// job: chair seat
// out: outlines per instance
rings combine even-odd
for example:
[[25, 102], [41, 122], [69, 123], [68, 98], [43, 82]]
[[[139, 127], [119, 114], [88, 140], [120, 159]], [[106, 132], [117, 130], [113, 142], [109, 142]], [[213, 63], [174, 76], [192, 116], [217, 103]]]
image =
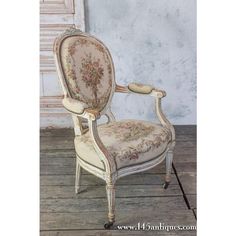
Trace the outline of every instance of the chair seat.
[[[107, 124], [103, 124], [98, 126], [98, 130], [99, 136], [105, 146], [115, 161], [117, 170], [125, 167], [143, 163], [151, 160], [157, 157], [163, 153], [166, 149], [168, 144], [171, 140], [171, 135], [170, 131], [161, 125], [144, 121], [136, 120], [121, 120], [123, 121], [114, 122]], [[89, 132], [88, 132], [80, 136], [76, 136], [74, 142], [75, 140], [75, 147], [77, 155], [82, 159], [87, 162], [101, 169], [104, 169], [104, 165], [100, 160], [94, 147]]]

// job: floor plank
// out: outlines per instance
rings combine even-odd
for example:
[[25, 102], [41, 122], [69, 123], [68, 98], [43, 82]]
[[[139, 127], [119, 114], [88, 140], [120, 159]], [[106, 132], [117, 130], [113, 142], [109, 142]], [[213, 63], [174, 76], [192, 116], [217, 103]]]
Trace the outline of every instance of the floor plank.
[[197, 206], [196, 202], [197, 198], [196, 194], [187, 194], [186, 196], [190, 205], [191, 209], [196, 209], [197, 207]]
[[40, 150], [40, 158], [58, 158], [56, 157], [61, 158], [75, 158], [76, 154], [75, 155], [75, 150], [73, 149], [66, 150], [62, 149], [47, 149], [45, 150]]
[[[71, 198], [68, 199], [41, 199], [40, 204], [41, 213], [64, 213], [89, 212], [101, 212], [107, 209], [107, 198], [92, 198], [90, 199], [84, 198], [79, 199]], [[167, 211], [169, 209], [174, 210], [187, 209], [187, 207], [182, 196], [176, 196], [174, 197], [144, 197], [122, 198], [116, 198], [116, 209], [122, 209], [129, 210], [135, 214], [135, 209], [141, 208], [144, 210], [157, 211], [164, 207]]]
[[183, 135], [190, 134], [191, 134], [195, 136], [196, 138], [197, 129], [196, 125], [174, 125], [174, 130], [175, 128], [176, 135], [185, 134]]
[[[99, 229], [103, 230], [103, 226], [106, 220], [107, 215], [107, 211], [101, 212], [96, 212], [96, 211], [91, 214], [90, 212], [76, 213], [41, 213], [41, 221], [40, 230], [61, 230], [74, 229], [78, 230], [87, 229]], [[149, 211], [140, 210], [136, 209], [135, 215], [133, 211], [128, 211], [120, 209], [117, 209], [116, 216], [117, 216], [115, 225], [119, 224], [120, 225], [135, 225], [139, 222], [148, 222], [153, 225], [157, 225], [161, 222], [167, 225], [196, 225], [196, 221], [194, 216], [191, 210], [179, 210], [179, 211], [167, 209], [167, 211], [163, 210], [153, 211], [151, 215]]]
[[71, 128], [63, 128], [53, 129], [48, 128], [44, 129], [41, 129], [40, 132], [40, 136], [43, 137], [62, 137], [73, 136], [74, 134], [74, 130]]
[[178, 176], [180, 180], [182, 186], [185, 194], [196, 194], [196, 173], [194, 172], [178, 172]]
[[[188, 150], [188, 153], [181, 152], [179, 153], [175, 151], [174, 152], [174, 157], [173, 162], [176, 163], [182, 163], [186, 162], [187, 163], [192, 162], [196, 162], [196, 153], [192, 152], [194, 151], [190, 152]], [[189, 150], [191, 150], [190, 148]]]
[[[99, 198], [106, 197], [105, 186], [82, 186], [79, 194], [75, 194], [74, 190], [74, 186], [41, 186], [40, 193], [40, 198], [43, 199], [78, 198], [76, 199], [85, 198], [92, 198], [97, 197]], [[141, 197], [174, 196], [183, 196], [179, 185], [175, 184], [170, 184], [169, 188], [165, 191], [159, 184], [155, 187], [152, 185], [116, 185], [116, 198], [125, 197]]]
[[[120, 179], [116, 182], [116, 185], [162, 185], [164, 180], [165, 176], [164, 174], [135, 174], [133, 175], [127, 176]], [[75, 179], [74, 175], [42, 175], [41, 177], [40, 175], [40, 180], [41, 186], [46, 186], [44, 185], [53, 186], [74, 186]], [[81, 185], [83, 185], [87, 186], [88, 185], [92, 186], [99, 185], [105, 185], [105, 182], [97, 177], [92, 175], [82, 175], [81, 181]], [[177, 184], [178, 182], [175, 175], [173, 173], [172, 176], [172, 180], [171, 184]]]
[[178, 171], [176, 172], [195, 172], [196, 170], [196, 166], [197, 166], [196, 162], [175, 162], [174, 160], [174, 165], [176, 170]]
[[74, 141], [74, 136], [60, 137], [56, 136], [56, 137], [45, 136], [47, 137], [41, 137], [40, 142], [40, 150], [44, 150], [55, 149], [53, 150], [60, 149], [66, 150], [70, 149], [74, 150], [74, 144], [73, 139]]

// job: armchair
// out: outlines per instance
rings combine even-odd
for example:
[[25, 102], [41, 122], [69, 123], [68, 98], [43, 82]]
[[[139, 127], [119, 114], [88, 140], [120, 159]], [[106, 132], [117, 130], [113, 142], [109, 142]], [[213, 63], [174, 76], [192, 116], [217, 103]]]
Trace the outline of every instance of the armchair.
[[[103, 43], [94, 37], [75, 28], [70, 28], [56, 39], [54, 45], [54, 53], [56, 65], [63, 91], [64, 97], [62, 102], [64, 106], [72, 115], [74, 126], [75, 137], [74, 141], [76, 154], [76, 163], [75, 192], [79, 194], [82, 168], [102, 179], [106, 182], [106, 188], [108, 203], [108, 222], [103, 227], [110, 228], [113, 224], [115, 220], [115, 186], [116, 180], [124, 176], [144, 171], [154, 167], [165, 160], [166, 162], [166, 173], [165, 182], [163, 186], [166, 190], [170, 182], [173, 155], [173, 151], [175, 144], [175, 132], [173, 127], [162, 112], [161, 105], [161, 99], [167, 95], [163, 90], [147, 85], [132, 83], [127, 86], [121, 86], [116, 84], [115, 79], [114, 65], [109, 51]], [[137, 120], [126, 120], [116, 121], [110, 107], [112, 98], [114, 92], [139, 94], [143, 96], [151, 96], [155, 98], [156, 102], [156, 113], [159, 120], [160, 124]], [[104, 124], [98, 125], [97, 120], [104, 115], [108, 118], [108, 122]], [[86, 127], [82, 123], [85, 119], [87, 123]]]

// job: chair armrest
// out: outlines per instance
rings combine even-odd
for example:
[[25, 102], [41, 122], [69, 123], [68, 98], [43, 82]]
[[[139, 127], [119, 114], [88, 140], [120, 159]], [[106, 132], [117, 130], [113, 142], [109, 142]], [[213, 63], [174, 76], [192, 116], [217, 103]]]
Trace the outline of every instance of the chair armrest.
[[146, 94], [150, 94], [154, 88], [153, 86], [143, 84], [137, 83], [131, 83], [128, 85], [128, 89], [133, 92], [136, 93]]
[[154, 87], [150, 85], [148, 85], [137, 83], [131, 83], [127, 86], [124, 86], [116, 85], [116, 92], [127, 93], [133, 93], [146, 95], [150, 95], [152, 96], [161, 98], [166, 96], [166, 92], [157, 88]]
[[88, 108], [88, 105], [75, 99], [67, 97], [64, 97], [63, 101], [62, 99], [63, 106], [71, 113], [80, 116], [84, 117], [83, 118], [95, 120], [99, 118], [100, 116], [100, 112], [96, 109]]
[[128, 86], [128, 90], [134, 93], [151, 95], [152, 96], [159, 97], [161, 98], [166, 96], [166, 92], [157, 88], [153, 87], [154, 86], [138, 83], [130, 83]]
[[135, 83], [132, 83], [127, 86], [124, 86], [116, 85], [116, 92], [125, 93], [134, 93], [138, 94], [149, 95], [155, 97], [156, 101], [156, 111], [157, 117], [163, 126], [167, 128], [171, 131], [172, 136], [172, 140], [174, 143], [175, 139], [175, 133], [174, 128], [164, 114], [161, 107], [161, 99], [166, 96], [166, 92], [157, 88], [154, 88], [153, 86]]
[[93, 142], [93, 146], [102, 162], [105, 164], [106, 171], [107, 173], [112, 175], [116, 170], [116, 165], [114, 160], [101, 140], [98, 133], [97, 124], [97, 120], [92, 118], [91, 116], [88, 118], [89, 132]]
[[62, 101], [63, 106], [70, 112], [76, 114], [82, 114], [87, 107], [88, 109], [88, 105], [75, 99], [67, 97], [64, 97]]

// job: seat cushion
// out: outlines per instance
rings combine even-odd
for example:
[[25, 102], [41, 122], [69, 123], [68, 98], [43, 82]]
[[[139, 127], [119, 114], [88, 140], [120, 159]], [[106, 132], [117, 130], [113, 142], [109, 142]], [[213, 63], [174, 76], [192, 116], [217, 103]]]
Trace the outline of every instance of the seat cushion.
[[[99, 125], [98, 130], [99, 136], [105, 146], [111, 155], [115, 159], [116, 167], [117, 169], [142, 163], [146, 162], [155, 158], [161, 154], [166, 150], [167, 146], [171, 139], [171, 133], [165, 128], [158, 124], [148, 122], [144, 121], [132, 120], [121, 120], [123, 121], [114, 122], [107, 124]], [[101, 169], [104, 169], [103, 163], [100, 160], [93, 146], [92, 140], [90, 136], [89, 131], [81, 136], [77, 136], [75, 139], [75, 146], [76, 152], [82, 159], [91, 164]]]

